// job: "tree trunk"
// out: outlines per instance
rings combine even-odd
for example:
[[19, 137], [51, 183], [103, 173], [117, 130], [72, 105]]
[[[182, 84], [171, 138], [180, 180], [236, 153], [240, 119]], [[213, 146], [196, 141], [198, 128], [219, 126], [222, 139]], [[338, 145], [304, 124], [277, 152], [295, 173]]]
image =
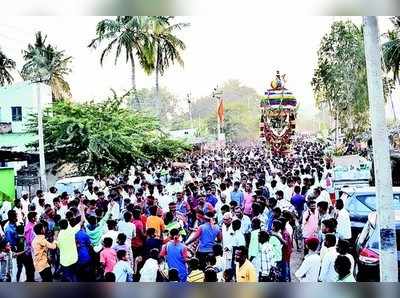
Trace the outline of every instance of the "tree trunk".
[[397, 123], [397, 117], [394, 105], [393, 98], [392, 94], [390, 94], [390, 100], [392, 109], [395, 122], [396, 125]]
[[131, 65], [131, 79], [132, 89], [134, 93], [134, 94], [136, 109], [140, 110], [140, 103], [139, 99], [137, 95], [136, 83], [135, 66], [135, 62], [134, 57], [132, 52], [130, 52], [129, 57], [130, 57]]
[[155, 89], [156, 95], [155, 93], [156, 98], [156, 102], [157, 114], [158, 119], [161, 120], [161, 115], [162, 111], [160, 95], [159, 90], [159, 68], [158, 57], [157, 57], [155, 73]]

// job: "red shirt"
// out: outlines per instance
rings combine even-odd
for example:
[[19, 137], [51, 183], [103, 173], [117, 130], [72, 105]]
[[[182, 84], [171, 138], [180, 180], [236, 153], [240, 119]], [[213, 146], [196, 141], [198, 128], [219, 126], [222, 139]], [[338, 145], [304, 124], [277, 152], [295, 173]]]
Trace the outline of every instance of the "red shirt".
[[282, 236], [283, 240], [285, 240], [287, 244], [282, 247], [282, 260], [289, 263], [290, 261], [290, 257], [292, 252], [293, 244], [292, 239], [289, 233], [285, 230], [282, 232]]
[[[144, 242], [144, 238], [142, 237], [144, 233], [144, 225], [142, 221], [143, 220], [137, 219], [139, 220], [133, 220], [133, 224], [135, 225], [136, 229], [136, 237], [132, 239], [131, 244], [132, 242], [132, 247], [139, 247], [143, 246]], [[138, 232], [141, 231], [142, 233]]]

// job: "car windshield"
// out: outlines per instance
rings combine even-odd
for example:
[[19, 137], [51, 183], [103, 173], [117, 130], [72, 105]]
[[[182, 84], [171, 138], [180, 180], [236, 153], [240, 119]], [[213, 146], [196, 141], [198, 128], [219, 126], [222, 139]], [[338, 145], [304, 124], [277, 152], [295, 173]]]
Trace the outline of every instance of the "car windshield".
[[60, 193], [65, 192], [69, 193], [67, 194], [71, 194], [73, 193], [75, 189], [77, 189], [81, 191], [83, 190], [83, 185], [84, 187], [85, 182], [75, 182], [61, 183], [59, 182], [55, 184], [57, 188]]
[[[357, 199], [363, 204], [373, 211], [376, 211], [376, 195], [374, 194], [370, 194], [372, 195], [361, 195], [357, 196]], [[393, 209], [396, 210], [400, 210], [400, 194], [394, 194], [393, 197], [394, 197], [393, 204]]]

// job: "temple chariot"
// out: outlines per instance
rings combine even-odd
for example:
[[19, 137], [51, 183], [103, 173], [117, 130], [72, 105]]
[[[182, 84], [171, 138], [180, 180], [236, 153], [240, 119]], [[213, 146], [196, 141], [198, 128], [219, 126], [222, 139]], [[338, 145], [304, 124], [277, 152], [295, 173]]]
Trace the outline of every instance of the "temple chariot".
[[271, 82], [270, 87], [265, 93], [260, 102], [261, 115], [260, 124], [260, 139], [274, 155], [286, 155], [291, 152], [291, 146], [296, 126], [295, 124], [297, 108], [297, 101], [294, 95], [286, 87], [286, 75], [281, 75], [278, 70], [275, 77]]

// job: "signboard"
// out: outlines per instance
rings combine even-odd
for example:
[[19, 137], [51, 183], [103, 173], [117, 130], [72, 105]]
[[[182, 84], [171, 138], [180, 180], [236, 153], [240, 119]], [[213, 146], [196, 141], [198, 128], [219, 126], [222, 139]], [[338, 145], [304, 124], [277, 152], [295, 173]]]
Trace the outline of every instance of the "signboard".
[[335, 187], [342, 185], [368, 185], [371, 175], [370, 168], [371, 170], [371, 163], [363, 157], [356, 155], [350, 155], [348, 156], [334, 157], [333, 182]]

